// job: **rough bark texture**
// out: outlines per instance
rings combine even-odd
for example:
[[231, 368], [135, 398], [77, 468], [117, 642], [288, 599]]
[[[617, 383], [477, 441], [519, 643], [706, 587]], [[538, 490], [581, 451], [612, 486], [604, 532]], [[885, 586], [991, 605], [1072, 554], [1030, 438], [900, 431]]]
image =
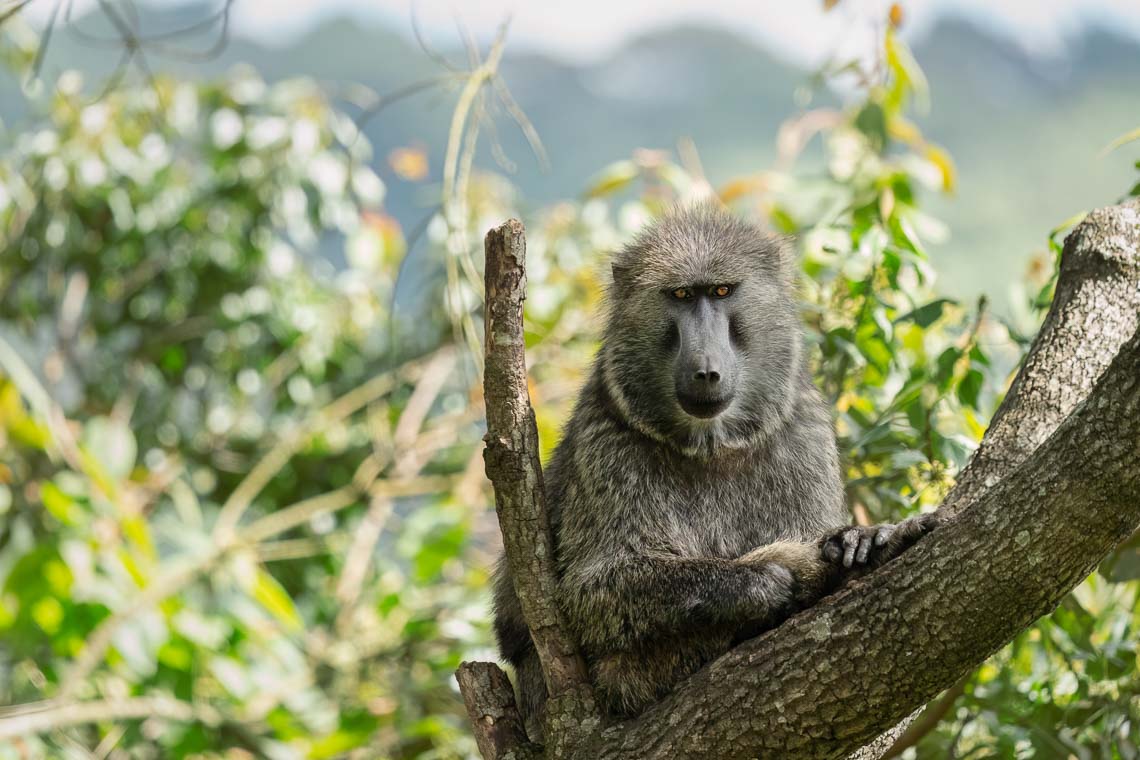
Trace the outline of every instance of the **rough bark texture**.
[[[586, 669], [556, 601], [556, 583], [535, 420], [528, 393], [524, 351], [523, 308], [526, 284], [525, 263], [525, 235], [522, 223], [513, 219], [489, 231], [485, 239], [485, 353], [484, 392], [487, 411], [485, 466], [496, 495], [496, 508], [507, 557], [521, 606], [541, 663], [548, 694], [548, 718], [566, 729], [548, 734], [548, 755], [563, 756], [582, 734], [593, 730], [599, 721]], [[497, 698], [491, 692], [469, 695], [465, 692], [466, 702], [486, 703]], [[468, 687], [480, 685], [469, 680]]]
[[923, 712], [923, 708], [919, 708], [894, 726], [887, 730], [847, 756], [846, 760], [877, 760], [888, 757], [890, 752], [903, 738]]
[[[901, 557], [757, 639], [746, 642], [700, 671], [639, 718], [597, 730], [596, 713], [562, 710], [563, 721], [549, 724], [546, 757], [633, 758], [836, 758], [861, 748], [861, 757], [876, 757], [882, 749], [866, 743], [973, 669], [1041, 615], [1046, 614], [1140, 523], [1140, 204], [1134, 203], [1093, 213], [1066, 241], [1055, 304], [976, 458], [947, 502], [948, 522]], [[498, 448], [516, 458], [492, 475], [508, 556], [530, 574], [517, 582], [540, 601], [523, 609], [534, 631], [554, 641], [539, 651], [544, 663], [566, 657], [569, 667], [552, 667], [547, 679], [568, 674], [568, 693], [589, 693], [578, 679], [581, 672], [545, 582], [553, 585], [537, 458], [537, 439], [523, 375], [514, 378], [514, 415], [503, 416], [488, 386], [487, 403]], [[514, 254], [510, 288], [520, 291], [518, 310], [497, 315], [520, 322], [514, 343], [521, 373], [521, 254]], [[488, 238], [488, 378], [492, 370], [491, 296], [491, 234]], [[521, 250], [521, 224], [509, 228]], [[502, 686], [478, 689], [490, 698]], [[558, 739], [561, 731], [575, 737], [571, 744]]]
[[529, 743], [515, 701], [514, 692], [506, 674], [493, 663], [464, 663], [460, 665], [456, 675], [480, 753], [487, 760], [506, 760], [510, 758], [536, 758], [541, 756], [540, 750]]
[[1140, 323], [1140, 198], [1125, 204], [1092, 212], [1066, 239], [1054, 301], [1023, 366], [991, 422], [987, 435], [958, 479], [957, 485], [941, 509], [948, 514], [957, 513], [1027, 458], [1087, 396], [1094, 383]]

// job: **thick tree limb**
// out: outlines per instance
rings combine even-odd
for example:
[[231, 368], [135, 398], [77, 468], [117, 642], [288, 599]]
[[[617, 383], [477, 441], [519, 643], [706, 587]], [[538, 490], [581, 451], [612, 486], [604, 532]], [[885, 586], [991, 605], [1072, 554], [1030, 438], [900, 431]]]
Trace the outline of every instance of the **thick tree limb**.
[[[595, 758], [836, 758], [857, 749], [959, 679], [1059, 602], [1116, 545], [1140, 524], [1140, 308], [1140, 209], [1135, 203], [1094, 213], [1067, 241], [1054, 307], [982, 448], [947, 506], [956, 513], [944, 526], [895, 561], [762, 636], [741, 645], [690, 678], [641, 717], [599, 730], [579, 725], [575, 756]], [[497, 499], [509, 556], [524, 546], [523, 567], [549, 571], [549, 534], [542, 519], [537, 544], [503, 516], [517, 505]], [[528, 445], [534, 421], [528, 402], [504, 440]], [[507, 487], [542, 491], [535, 465], [519, 465]], [[518, 583], [549, 603], [554, 598], [529, 576]], [[559, 617], [546, 618], [539, 603], [535, 618], [562, 632]], [[554, 636], [553, 655], [564, 656], [563, 640]], [[560, 723], [547, 733], [557, 748]], [[525, 402], [525, 374], [517, 394]], [[521, 331], [516, 343], [521, 368]], [[547, 757], [565, 754], [547, 747]], [[580, 671], [569, 668], [571, 684]]]
[[947, 514], [955, 514], [1026, 459], [1087, 396], [1099, 376], [1140, 323], [1140, 198], [1123, 205], [1094, 211], [1066, 238], [1054, 301], [1029, 354], [991, 423], [986, 435], [941, 510]]
[[[1136, 214], [1140, 212], [1140, 199], [1119, 207], [1093, 211], [1066, 240], [1055, 295], [1048, 314], [1021, 368], [993, 419], [983, 440], [939, 511], [949, 517], [977, 500], [983, 493], [1026, 459], [1088, 394], [1096, 380], [1140, 322], [1140, 242]], [[852, 756], [848, 760], [874, 760], [896, 756], [895, 748], [915, 737], [907, 720]]]

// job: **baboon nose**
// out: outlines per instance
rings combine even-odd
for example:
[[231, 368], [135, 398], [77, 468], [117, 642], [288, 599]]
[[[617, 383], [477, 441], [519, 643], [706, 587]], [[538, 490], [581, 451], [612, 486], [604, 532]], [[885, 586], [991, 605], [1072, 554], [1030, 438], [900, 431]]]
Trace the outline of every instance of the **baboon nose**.
[[693, 379], [698, 382], [714, 385], [720, 381], [720, 373], [714, 370], [699, 370], [693, 374]]

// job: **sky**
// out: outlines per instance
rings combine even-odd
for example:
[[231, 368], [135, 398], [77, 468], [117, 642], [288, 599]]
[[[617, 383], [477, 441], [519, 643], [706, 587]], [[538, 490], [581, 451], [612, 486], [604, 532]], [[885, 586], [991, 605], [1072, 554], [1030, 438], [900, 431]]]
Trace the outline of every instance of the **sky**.
[[[344, 13], [368, 22], [381, 22], [410, 34], [412, 7], [425, 34], [442, 48], [458, 45], [457, 19], [478, 41], [489, 41], [504, 18], [511, 17], [510, 48], [538, 50], [567, 61], [581, 62], [603, 57], [629, 38], [657, 28], [689, 22], [726, 27], [755, 40], [785, 60], [802, 65], [819, 65], [828, 53], [855, 56], [873, 48], [869, 41], [877, 36], [875, 26], [885, 18], [889, 0], [841, 0], [833, 10], [824, 14], [822, 0], [235, 0], [234, 25], [237, 33], [271, 43], [286, 44], [322, 18]], [[912, 37], [924, 35], [943, 15], [963, 16], [997, 32], [1034, 54], [1049, 57], [1064, 55], [1066, 40], [1087, 23], [1097, 23], [1140, 38], [1140, 0], [900, 0], [905, 13], [904, 32]], [[32, 16], [44, 20], [54, 4], [48, 0], [36, 0], [29, 9]], [[78, 12], [97, 0], [73, 0]], [[180, 0], [150, 0], [157, 3], [172, 3]], [[205, 0], [220, 7], [224, 0]]]
[[[820, 0], [237, 0], [237, 25], [242, 31], [267, 40], [287, 40], [321, 17], [345, 11], [364, 19], [384, 19], [397, 29], [409, 30], [413, 5], [423, 31], [442, 45], [456, 42], [456, 18], [480, 40], [489, 40], [504, 18], [511, 16], [511, 48], [539, 49], [567, 61], [593, 60], [619, 47], [624, 40], [655, 28], [691, 22], [727, 27], [760, 42], [785, 59], [802, 64], [819, 64], [827, 53], [867, 51], [874, 28], [885, 16], [890, 0], [841, 0], [833, 10], [824, 14]], [[904, 32], [921, 37], [940, 16], [948, 14], [968, 17], [1012, 39], [1028, 51], [1045, 56], [1063, 55], [1066, 39], [1088, 22], [1099, 23], [1140, 37], [1140, 0], [901, 0], [906, 17]]]

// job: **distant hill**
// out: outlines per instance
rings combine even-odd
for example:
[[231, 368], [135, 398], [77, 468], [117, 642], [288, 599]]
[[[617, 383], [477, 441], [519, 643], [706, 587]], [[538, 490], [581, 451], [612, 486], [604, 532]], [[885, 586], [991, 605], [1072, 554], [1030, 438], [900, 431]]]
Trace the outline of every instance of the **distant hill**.
[[[1036, 58], [963, 20], [944, 20], [914, 47], [931, 85], [932, 110], [919, 120], [930, 137], [948, 147], [958, 164], [960, 183], [956, 198], [931, 198], [930, 210], [949, 224], [952, 239], [932, 250], [944, 292], [967, 298], [986, 290], [999, 306], [1006, 300], [1008, 283], [1022, 275], [1028, 253], [1042, 249], [1047, 230], [1077, 211], [1114, 201], [1134, 182], [1132, 164], [1140, 150], [1122, 151], [1100, 159], [1099, 150], [1114, 137], [1140, 125], [1140, 45], [1105, 29], [1087, 28], [1072, 40], [1069, 56], [1062, 60]], [[692, 137], [714, 182], [771, 164], [778, 125], [796, 110], [792, 93], [810, 74], [778, 61], [751, 42], [726, 30], [685, 26], [636, 38], [597, 64], [575, 66], [531, 52], [507, 53], [502, 73], [545, 141], [552, 165], [548, 174], [539, 172], [518, 132], [504, 118], [499, 129], [505, 148], [520, 166], [515, 180], [531, 204], [579, 194], [596, 170], [639, 147], [674, 148], [679, 137]], [[331, 83], [358, 82], [383, 93], [441, 72], [401, 30], [346, 18], [329, 20], [286, 46], [274, 47], [235, 38], [219, 59], [204, 64], [158, 64], [207, 76], [246, 61], [270, 79], [304, 75]], [[377, 149], [378, 169], [389, 185], [389, 206], [409, 226], [423, 214], [423, 189], [395, 178], [382, 159], [392, 147], [418, 142], [427, 145], [438, 173], [453, 94], [434, 93], [395, 105], [368, 124], [367, 132]], [[84, 47], [66, 33], [56, 33], [48, 69], [74, 65], [96, 76], [114, 64], [110, 53]], [[175, 26], [177, 18], [200, 18], [205, 14], [195, 6], [164, 7], [143, 14], [158, 28]], [[21, 110], [10, 83], [0, 83], [0, 114], [7, 122]], [[98, 29], [99, 20], [87, 20], [88, 29]]]

